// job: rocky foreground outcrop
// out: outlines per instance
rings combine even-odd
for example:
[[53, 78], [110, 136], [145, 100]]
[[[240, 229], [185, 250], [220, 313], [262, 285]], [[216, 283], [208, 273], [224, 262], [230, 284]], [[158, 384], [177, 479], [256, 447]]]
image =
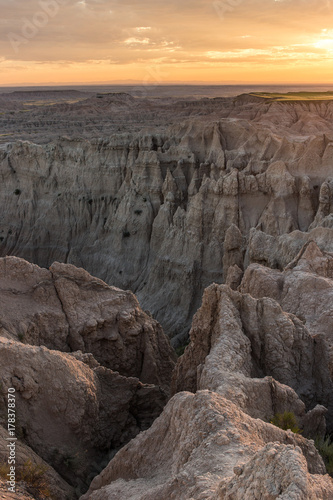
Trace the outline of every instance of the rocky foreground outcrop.
[[313, 444], [302, 437], [279, 429], [258, 419], [254, 419], [240, 410], [229, 400], [216, 393], [208, 391], [200, 391], [195, 394], [181, 392], [173, 397], [162, 414], [148, 431], [142, 433], [118, 453], [101, 475], [95, 478], [89, 491], [81, 500], [160, 500], [175, 499], [179, 500], [198, 499], [223, 500], [228, 499], [251, 500], [256, 498], [269, 499], [331, 499], [333, 492], [333, 481], [325, 473], [324, 465]]
[[15, 257], [7, 257], [0, 260], [1, 336], [32, 345], [39, 345], [64, 352], [72, 352], [79, 351], [90, 354], [102, 365], [113, 370], [126, 377], [138, 377], [142, 383], [152, 383], [168, 389], [175, 357], [174, 353], [159, 324], [142, 311], [136, 298], [131, 292], [111, 287], [99, 279], [94, 278], [82, 269], [78, 269], [71, 265], [55, 263], [47, 270]]
[[[7, 463], [8, 459], [8, 432], [0, 425], [0, 463], [2, 472], [0, 482], [0, 499], [29, 499], [38, 498], [37, 491], [48, 493], [56, 500], [75, 500], [76, 495], [74, 489], [46, 462], [27, 445], [23, 442], [22, 435], [20, 440], [16, 441], [15, 448], [15, 460], [16, 492], [9, 493], [7, 481], [10, 478], [4, 476], [9, 472]], [[30, 485], [26, 482], [29, 478], [30, 475]]]
[[[327, 474], [323, 462], [311, 439], [326, 433], [326, 427], [332, 429], [332, 382], [329, 369], [328, 346], [324, 337], [312, 336], [304, 325], [295, 315], [285, 312], [276, 300], [265, 297], [259, 299], [233, 290], [229, 286], [212, 284], [205, 292], [202, 305], [194, 318], [190, 334], [191, 342], [178, 362], [173, 375], [172, 390], [174, 395], [152, 427], [138, 436], [120, 451], [101, 474], [94, 479], [88, 492], [81, 500], [115, 500], [119, 498], [135, 500], [200, 499], [231, 500], [278, 499], [330, 499], [333, 495], [333, 481]], [[280, 429], [268, 423], [275, 414], [292, 411], [303, 435]]]
[[[85, 490], [94, 476], [106, 464], [113, 453], [141, 431], [148, 428], [161, 412], [167, 400], [175, 354], [161, 328], [156, 321], [143, 312], [132, 293], [110, 287], [81, 269], [69, 265], [55, 264], [48, 271], [17, 258], [9, 257], [0, 260], [0, 298], [1, 302], [0, 375], [2, 392], [1, 407], [1, 423], [6, 426], [6, 392], [9, 387], [15, 388], [17, 413], [16, 432], [32, 455], [36, 454], [60, 474], [63, 478], [79, 492]], [[57, 499], [65, 498], [59, 493]], [[20, 466], [25, 466], [22, 458]]]
[[[142, 311], [132, 293], [113, 288], [72, 265], [54, 263], [50, 269], [44, 269], [15, 257], [0, 259], [0, 296], [1, 300], [0, 377], [2, 386], [1, 417], [5, 427], [6, 388], [14, 386], [16, 394], [19, 467], [27, 467], [27, 460], [35, 466], [46, 466], [45, 479], [56, 499], [70, 498], [90, 487], [81, 500], [240, 499], [330, 499], [333, 494], [333, 483], [311, 439], [332, 429], [332, 384], [328, 343], [325, 336], [317, 333], [295, 315], [283, 309], [281, 296], [255, 298], [242, 288], [254, 289], [259, 280], [253, 278], [251, 269], [260, 270], [262, 266], [254, 265], [247, 270], [238, 291], [227, 286], [214, 284], [206, 289], [201, 307], [194, 318], [190, 335], [191, 341], [173, 372], [171, 389], [174, 396], [167, 402], [174, 356], [170, 346], [157, 322]], [[309, 243], [284, 272], [305, 275], [313, 280], [324, 278], [329, 281], [331, 274], [331, 255], [320, 250], [315, 243]], [[273, 416], [284, 411], [293, 412], [302, 431], [302, 435], [280, 429], [268, 423]], [[227, 240], [230, 268], [237, 267], [237, 251], [233, 251], [241, 242], [237, 228], [231, 228]], [[272, 282], [283, 279], [284, 273], [270, 269]], [[29, 486], [22, 482], [19, 487], [29, 494]], [[0, 458], [5, 461], [6, 449], [1, 449]], [[282, 286], [270, 286], [272, 290], [284, 291]]]
[[[225, 285], [211, 285], [204, 294], [202, 307], [195, 316], [190, 334], [191, 343], [178, 363], [174, 372], [172, 388], [174, 393], [186, 390], [193, 392], [204, 389], [212, 390], [231, 400], [251, 416], [268, 420], [273, 415], [289, 409], [302, 419], [305, 415], [305, 407], [309, 410], [319, 404], [329, 409], [328, 420], [332, 426], [333, 416], [333, 404], [332, 383], [329, 371], [328, 347], [324, 339], [319, 337], [313, 338], [301, 322], [294, 316], [284, 312], [276, 301], [266, 298], [256, 299], [249, 295], [233, 291]], [[316, 436], [316, 428], [311, 430]]]

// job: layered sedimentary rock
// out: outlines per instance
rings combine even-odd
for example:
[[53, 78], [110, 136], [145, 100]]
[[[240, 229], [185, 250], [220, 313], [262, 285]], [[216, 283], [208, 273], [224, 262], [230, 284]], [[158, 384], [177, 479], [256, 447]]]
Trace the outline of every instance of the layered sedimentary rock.
[[[249, 96], [234, 100], [229, 99], [160, 103], [120, 95], [103, 98], [71, 105], [78, 113], [82, 106], [95, 107], [99, 114], [110, 108], [116, 117], [126, 116], [126, 132], [115, 131], [105, 139], [62, 138], [46, 145], [18, 142], [1, 146], [0, 154], [0, 201], [2, 208], [0, 223], [0, 254], [20, 256], [47, 268], [56, 260], [81, 266], [110, 284], [134, 291], [145, 309], [149, 309], [171, 336], [183, 336], [188, 330], [193, 315], [199, 306], [204, 288], [214, 281], [220, 284], [227, 279], [228, 269], [236, 264], [241, 271], [251, 262], [267, 263], [270, 267], [282, 267], [290, 261], [313, 232], [323, 241], [331, 229], [332, 194], [331, 169], [333, 136], [329, 119], [332, 103], [268, 103]], [[146, 119], [145, 108], [155, 115], [156, 127], [141, 130]], [[311, 127], [304, 119], [312, 115]], [[239, 277], [230, 280], [236, 287]]]
[[257, 453], [249, 462], [235, 470], [235, 477], [220, 482], [217, 499], [222, 500], [226, 499], [242, 500], [245, 498], [279, 498], [283, 499], [294, 498], [306, 498], [310, 500], [314, 500], [318, 499], [327, 500], [332, 496], [332, 480], [327, 476], [322, 477], [309, 474], [305, 458], [299, 447], [281, 445], [274, 443], [270, 443]]
[[[166, 395], [158, 386], [143, 384], [136, 378], [122, 376], [118, 373], [98, 365], [92, 368], [72, 355], [50, 350], [44, 347], [36, 347], [1, 338], [0, 343], [0, 377], [3, 388], [13, 387], [16, 391], [17, 431], [35, 452], [75, 486], [87, 484], [87, 477], [97, 471], [107, 454], [118, 448], [132, 438], [141, 430], [146, 429], [161, 412], [166, 400]], [[2, 414], [5, 410], [5, 399], [2, 403]]]
[[[48, 130], [39, 136], [32, 125], [37, 144], [22, 141], [0, 146], [0, 255], [21, 256], [46, 268], [42, 269], [12, 256], [0, 260], [1, 337], [0, 350], [2, 387], [16, 387], [21, 430], [26, 443], [70, 483], [82, 488], [131, 437], [94, 482], [84, 499], [178, 499], [333, 498], [333, 486], [312, 441], [306, 440], [332, 430], [332, 343], [330, 327], [333, 238], [332, 129], [333, 103], [270, 103], [255, 96], [201, 101], [155, 101], [123, 95], [95, 96], [79, 102], [31, 111], [36, 119], [53, 127], [54, 121], [70, 135], [45, 144]], [[175, 343], [184, 338], [207, 285], [201, 308], [193, 320], [190, 344], [174, 370], [172, 389], [174, 395], [165, 407], [175, 357], [161, 329], [148, 312], [163, 323]], [[84, 122], [87, 113], [102, 122], [93, 139], [74, 138], [70, 128], [76, 115]], [[304, 436], [279, 430], [268, 423], [274, 413], [293, 412]], [[124, 292], [105, 283], [134, 291], [148, 313], [143, 312], [131, 292]], [[99, 278], [95, 278], [70, 264], [84, 267]]]
[[310, 240], [302, 248], [296, 258], [292, 261], [281, 271], [256, 264], [251, 264], [246, 271], [240, 288], [241, 292], [246, 292], [257, 298], [264, 297], [270, 297], [279, 302], [284, 310], [296, 315], [305, 325], [312, 336], [316, 338], [320, 335], [324, 336], [329, 346], [331, 369], [333, 365], [333, 326], [332, 322], [333, 308], [333, 254], [321, 250], [314, 240]]
[[281, 235], [276, 237], [265, 233], [259, 229], [251, 229], [249, 237], [249, 243], [245, 260], [247, 265], [250, 263], [258, 263], [274, 269], [276, 268], [281, 270], [286, 267], [289, 263], [295, 259], [305, 244], [311, 241], [315, 242], [322, 251], [333, 252], [333, 228], [329, 227], [323, 227], [319, 226], [306, 232], [302, 232], [298, 230], [290, 233]]

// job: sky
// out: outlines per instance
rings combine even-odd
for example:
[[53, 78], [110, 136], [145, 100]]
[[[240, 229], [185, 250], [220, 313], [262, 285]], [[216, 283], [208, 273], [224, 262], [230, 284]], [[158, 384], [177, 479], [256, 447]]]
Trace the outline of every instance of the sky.
[[21, 85], [109, 83], [137, 83], [153, 85], [173, 83], [250, 84], [333, 84], [333, 0], [100, 0], [0, 0], [0, 85]]

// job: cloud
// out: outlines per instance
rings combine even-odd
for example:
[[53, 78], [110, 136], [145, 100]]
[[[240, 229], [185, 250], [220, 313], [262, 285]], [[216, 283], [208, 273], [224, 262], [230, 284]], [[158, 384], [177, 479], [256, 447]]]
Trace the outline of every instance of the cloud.
[[333, 5], [331, 0], [170, 0], [61, 0], [0, 0], [1, 17], [0, 24], [0, 57], [19, 65], [46, 61], [50, 64], [60, 64], [64, 61], [71, 61], [74, 65], [103, 60], [109, 64], [127, 65], [144, 64], [154, 63], [157, 58], [163, 64], [183, 65], [185, 61], [205, 65], [232, 64], [236, 61], [249, 64], [249, 72], [252, 64], [286, 64], [290, 61], [302, 62], [306, 65], [317, 57], [324, 61], [331, 59], [330, 42], [333, 38], [328, 23]]
[[150, 44], [150, 40], [149, 38], [145, 38], [141, 39], [133, 37], [131, 37], [123, 41], [124, 45], [129, 45], [133, 46], [138, 45], [145, 45]]

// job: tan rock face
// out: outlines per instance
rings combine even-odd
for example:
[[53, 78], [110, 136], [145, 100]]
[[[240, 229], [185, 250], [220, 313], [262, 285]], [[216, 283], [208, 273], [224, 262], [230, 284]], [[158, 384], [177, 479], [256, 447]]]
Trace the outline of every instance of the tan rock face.
[[269, 235], [259, 230], [252, 229], [250, 233], [249, 242], [246, 259], [246, 264], [253, 263], [259, 263], [267, 267], [282, 269], [286, 267], [289, 263], [295, 259], [305, 244], [310, 241], [314, 241], [322, 251], [333, 252], [333, 229], [329, 227], [318, 227], [308, 232], [295, 231], [276, 237]]
[[234, 469], [235, 474], [233, 478], [225, 480], [220, 483], [217, 498], [221, 500], [239, 500], [257, 498], [273, 499], [277, 498], [281, 499], [302, 498], [312, 500], [320, 499], [329, 500], [332, 494], [332, 480], [327, 476], [316, 476], [309, 474], [305, 458], [299, 446], [281, 445], [274, 443], [270, 443], [261, 450], [244, 466]]
[[278, 498], [291, 498], [291, 492], [297, 498], [313, 498], [329, 499], [333, 492], [333, 481], [324, 474], [323, 464], [313, 444], [302, 437], [279, 429], [260, 420], [252, 418], [238, 409], [236, 405], [218, 394], [207, 391], [200, 391], [195, 394], [179, 393], [170, 400], [162, 414], [148, 431], [142, 433], [119, 452], [109, 465], [93, 482], [89, 491], [81, 500], [114, 500], [127, 497], [132, 500], [189, 499], [231, 499]]
[[[190, 334], [191, 342], [176, 365], [173, 376], [172, 390], [175, 394], [149, 430], [140, 434], [120, 451], [100, 475], [94, 479], [89, 490], [80, 500], [115, 500], [122, 497], [135, 500], [180, 499], [243, 500], [289, 498], [329, 500], [333, 495], [333, 481], [325, 472], [325, 468], [313, 442], [289, 430], [284, 431], [266, 422], [276, 413], [293, 412], [305, 436], [312, 437], [325, 433], [325, 416], [330, 427], [332, 422], [332, 383], [329, 374], [326, 340], [312, 337], [300, 320], [295, 316], [285, 312], [275, 300], [268, 298], [259, 299], [234, 291], [227, 286], [213, 284], [205, 290], [202, 306], [195, 316]], [[321, 270], [322, 263], [316, 262]]]
[[329, 421], [331, 421], [332, 403], [332, 385], [329, 373], [329, 363], [325, 341], [319, 338], [313, 339], [302, 323], [294, 316], [284, 312], [275, 300], [266, 298], [256, 299], [249, 295], [236, 292], [223, 285], [212, 285], [205, 292], [202, 306], [195, 316], [190, 334], [191, 342], [178, 362], [173, 376], [172, 393], [184, 390], [194, 391], [205, 389], [213, 390], [233, 401], [252, 416], [267, 419], [277, 412], [293, 411], [302, 418], [304, 414], [304, 408], [295, 391], [309, 410], [319, 403], [329, 408]]
[[[16, 389], [17, 431], [28, 447], [40, 457], [58, 472], [62, 478], [81, 492], [86, 490], [91, 480], [107, 462], [112, 453], [143, 430], [147, 429], [161, 412], [167, 400], [175, 354], [158, 323], [142, 311], [134, 295], [109, 286], [74, 266], [54, 263], [48, 271], [15, 257], [0, 258], [0, 285], [2, 334], [0, 338], [1, 423], [6, 426], [6, 391], [10, 386]], [[63, 481], [70, 493], [72, 488]]]
[[[0, 376], [3, 392], [9, 387], [15, 387], [18, 427], [17, 431], [31, 448], [73, 485], [84, 489], [96, 472], [108, 453], [124, 444], [142, 430], [147, 428], [162, 410], [166, 400], [166, 394], [158, 386], [143, 384], [136, 378], [126, 377], [100, 366], [93, 369], [70, 354], [50, 350], [44, 347], [30, 346], [6, 339], [0, 339]], [[4, 393], [1, 405], [2, 413], [6, 412], [6, 403]]]
[[1, 321], [2, 335], [16, 340], [22, 340], [31, 344], [41, 344], [52, 349], [66, 351], [70, 350], [67, 340], [69, 333], [69, 326], [63, 311], [49, 270], [38, 267], [18, 258], [12, 257], [0, 259], [0, 269]]
[[8, 257], [0, 260], [0, 293], [2, 305], [1, 320], [3, 335], [34, 345], [44, 345], [49, 348], [67, 352], [80, 350], [84, 353], [91, 353], [99, 363], [127, 377], [136, 377], [145, 383], [150, 383], [168, 387], [175, 357], [174, 353], [159, 324], [142, 311], [134, 294], [111, 287], [84, 271], [73, 266], [54, 263], [49, 270], [43, 269], [17, 258]]
[[294, 260], [281, 272], [256, 264], [250, 265], [247, 269], [240, 287], [240, 291], [249, 293], [255, 297], [271, 297], [278, 301], [284, 310], [296, 315], [305, 325], [312, 336], [323, 335], [329, 346], [331, 370], [333, 361], [332, 351], [333, 347], [333, 325], [332, 321], [333, 311], [333, 254], [322, 251], [314, 241], [306, 243]]
[[241, 283], [243, 275], [243, 271], [236, 265], [232, 265], [234, 266], [229, 267], [226, 279], [226, 285], [228, 285], [231, 289], [236, 290]]
[[232, 224], [228, 229], [225, 236], [224, 245], [223, 267], [224, 273], [226, 277], [228, 276], [229, 268], [236, 266], [240, 269], [244, 268], [243, 267], [244, 255], [244, 240], [240, 231], [236, 225]]

